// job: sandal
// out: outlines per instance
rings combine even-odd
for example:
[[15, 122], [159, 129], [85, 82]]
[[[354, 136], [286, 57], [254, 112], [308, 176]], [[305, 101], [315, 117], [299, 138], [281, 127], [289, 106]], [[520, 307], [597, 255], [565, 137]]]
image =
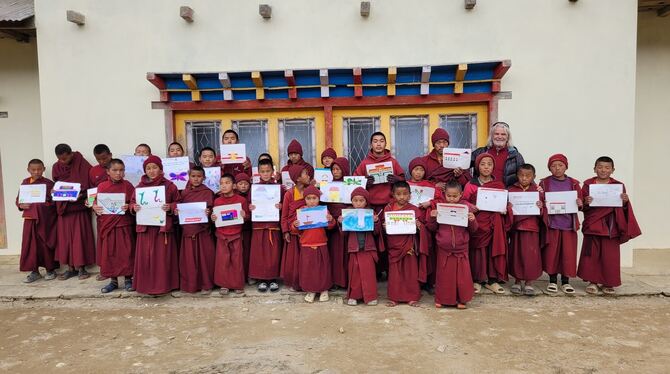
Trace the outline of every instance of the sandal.
[[467, 305], [464, 303], [458, 303], [456, 307], [456, 308], [460, 310], [464, 310], [467, 309]]
[[395, 307], [399, 304], [397, 302], [390, 300], [386, 303], [387, 308], [388, 307]]
[[574, 288], [568, 283], [561, 285], [561, 290], [566, 294], [574, 294], [575, 292]]
[[99, 273], [96, 277], [96, 281], [103, 281], [108, 279], [109, 278], [100, 274]]
[[329, 292], [327, 291], [325, 291], [320, 293], [319, 300], [320, 302], [324, 302], [329, 301]]
[[481, 291], [481, 284], [477, 283], [474, 283], [473, 285], [474, 289], [474, 293], [477, 294], [479, 294]]
[[89, 279], [90, 275], [86, 270], [85, 268], [81, 268], [78, 272], [78, 279], [81, 280]]
[[132, 278], [128, 279], [125, 279], [124, 284], [124, 289], [128, 292], [132, 292], [136, 290], [133, 287], [133, 285]]
[[67, 280], [73, 277], [78, 275], [78, 272], [74, 270], [68, 270], [58, 275], [58, 280]]
[[56, 278], [57, 276], [55, 270], [50, 270], [52, 271], [47, 271], [46, 275], [45, 275], [44, 279], [48, 281], [48, 280], [52, 280]]
[[102, 288], [101, 289], [101, 293], [105, 294], [108, 293], [109, 293], [117, 289], [118, 289], [118, 283], [114, 282], [110, 282], [109, 284]]
[[495, 282], [491, 284], [485, 284], [484, 287], [488, 289], [494, 293], [495, 294], [504, 294], [505, 292], [504, 288], [499, 284], [496, 282]]
[[614, 288], [612, 287], [603, 287], [602, 290], [605, 295], [614, 295], [616, 293]]
[[556, 283], [549, 283], [546, 288], [547, 292], [553, 293], [557, 293], [558, 291], [558, 287]]
[[223, 295], [228, 295], [230, 291], [228, 288], [221, 288], [219, 291], [220, 294]]
[[24, 280], [23, 283], [32, 283], [36, 281], [41, 278], [42, 278], [41, 274], [38, 272], [34, 271], [30, 273], [29, 273]]
[[274, 282], [271, 282], [269, 286], [270, 293], [271, 292], [275, 292], [279, 291], [279, 287], [278, 283]]
[[438, 307], [438, 309], [443, 307], [442, 304], [436, 303], [434, 304], [437, 309]]
[[418, 301], [412, 301], [408, 302], [408, 305], [414, 307], [418, 307], [420, 306], [420, 302]]
[[259, 292], [263, 293], [267, 292], [268, 288], [268, 287], [267, 283], [263, 282], [262, 282], [258, 284], [257, 289]]
[[307, 293], [304, 298], [304, 300], [308, 303], [313, 303], [315, 298], [315, 293]]
[[356, 306], [357, 304], [357, 300], [355, 299], [348, 299], [347, 301], [347, 305], [352, 306]]
[[598, 285], [594, 283], [589, 283], [585, 289], [586, 293], [594, 295], [597, 295], [599, 290]]
[[510, 291], [512, 294], [517, 295], [521, 295], [523, 291], [522, 290], [521, 284], [515, 284], [511, 286]]
[[204, 290], [204, 289], [200, 291], [200, 295], [205, 296], [207, 296], [211, 294], [212, 290], [210, 289]]
[[536, 292], [534, 288], [530, 285], [526, 285], [523, 290], [523, 294], [526, 296], [536, 296]]
[[373, 300], [369, 302], [366, 304], [369, 306], [374, 306], [378, 305], [378, 300]]

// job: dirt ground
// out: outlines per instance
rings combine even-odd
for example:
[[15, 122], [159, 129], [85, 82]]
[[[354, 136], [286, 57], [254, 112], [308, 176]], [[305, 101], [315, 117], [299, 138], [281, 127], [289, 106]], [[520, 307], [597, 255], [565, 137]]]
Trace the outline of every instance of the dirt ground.
[[15, 372], [156, 372], [211, 373], [217, 372], [254, 373], [294, 372], [299, 373], [404, 372], [592, 373], [599, 372], [667, 372], [670, 363], [670, 299], [662, 296], [618, 297], [537, 298], [481, 296], [475, 299], [468, 310], [434, 309], [429, 297], [424, 297], [422, 307], [345, 306], [337, 296], [327, 303], [304, 304], [297, 296], [282, 295], [270, 298], [249, 297], [245, 298], [142, 298], [3, 301], [0, 305], [0, 370]]

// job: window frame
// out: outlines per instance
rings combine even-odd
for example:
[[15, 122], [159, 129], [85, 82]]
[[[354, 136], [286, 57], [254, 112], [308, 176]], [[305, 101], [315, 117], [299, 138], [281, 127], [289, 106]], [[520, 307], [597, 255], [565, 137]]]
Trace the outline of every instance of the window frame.
[[[264, 142], [265, 143], [264, 148], [265, 150], [261, 153], [267, 153], [269, 148], [269, 128], [268, 119], [243, 119], [241, 120], [231, 120], [231, 129], [235, 131], [238, 135], [240, 134], [239, 127], [241, 123], [244, 127], [245, 121], [246, 123], [255, 122], [259, 122], [263, 126], [264, 130], [265, 137]], [[252, 159], [247, 152], [247, 156], [250, 160], [253, 165], [257, 165], [257, 160]]]
[[287, 145], [284, 132], [287, 122], [296, 121], [307, 121], [310, 129], [311, 147], [311, 153], [308, 160], [305, 154], [303, 154], [303, 159], [312, 165], [316, 165], [317, 142], [316, 133], [316, 121], [314, 117], [293, 117], [289, 118], [279, 118], [277, 122], [278, 128], [278, 141], [280, 165], [286, 165], [288, 161]]
[[[423, 128], [423, 150], [421, 154], [417, 157], [427, 154], [430, 147], [429, 141], [430, 125], [430, 118], [429, 114], [419, 114], [415, 115], [390, 115], [389, 119], [390, 125], [390, 150], [393, 157], [397, 159], [396, 152], [396, 130], [398, 127], [398, 118], [419, 118], [423, 122], [421, 125]], [[408, 165], [403, 165], [404, 168]]]
[[[218, 133], [216, 137], [218, 143], [221, 143], [222, 130], [221, 132], [221, 120], [186, 120], [185, 123], [186, 147], [186, 151], [190, 161], [196, 163], [197, 163], [197, 156], [194, 152], [194, 142], [192, 130], [195, 127], [204, 127], [212, 125]], [[217, 156], [220, 152], [219, 147], [214, 146], [215, 153]]]

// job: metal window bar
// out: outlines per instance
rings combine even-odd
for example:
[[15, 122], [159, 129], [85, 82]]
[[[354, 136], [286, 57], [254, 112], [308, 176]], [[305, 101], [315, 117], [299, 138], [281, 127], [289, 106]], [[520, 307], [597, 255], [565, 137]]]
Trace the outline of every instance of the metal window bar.
[[195, 121], [186, 121], [186, 142], [187, 154], [190, 160], [197, 163], [198, 155], [201, 149], [207, 147], [211, 147], [215, 150], [217, 155], [219, 152], [219, 148], [221, 133], [220, 127], [222, 122], [218, 121], [209, 121], [205, 122]]
[[349, 117], [343, 119], [343, 155], [348, 158], [350, 166], [350, 170], [352, 174], [355, 169], [368, 154], [370, 147], [370, 136], [375, 132], [380, 130], [380, 117]]
[[316, 139], [315, 122], [313, 118], [294, 118], [292, 119], [280, 119], [278, 124], [279, 128], [279, 138], [280, 168], [287, 163], [288, 159], [287, 148], [292, 139], [296, 139], [301, 145], [303, 149], [303, 159], [312, 165], [316, 165]]
[[472, 113], [469, 114], [440, 115], [440, 127], [446, 130], [450, 136], [450, 142], [449, 147], [454, 148], [468, 148], [473, 149], [477, 148], [478, 144], [477, 114]]
[[391, 152], [401, 166], [405, 171], [406, 176], [409, 177], [411, 172], [408, 168], [409, 163], [413, 158], [425, 155], [428, 150], [429, 122], [427, 114], [420, 116], [391, 116]]
[[232, 121], [232, 129], [238, 133], [240, 143], [245, 144], [247, 156], [253, 165], [257, 166], [257, 161], [260, 154], [268, 152], [268, 133], [267, 120], [263, 119], [264, 120], [248, 120]]

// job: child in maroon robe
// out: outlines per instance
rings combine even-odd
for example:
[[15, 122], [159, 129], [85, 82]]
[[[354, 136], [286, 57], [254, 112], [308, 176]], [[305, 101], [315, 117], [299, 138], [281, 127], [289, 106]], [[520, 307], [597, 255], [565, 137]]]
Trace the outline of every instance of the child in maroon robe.
[[[328, 246], [330, 255], [332, 278], [333, 283], [335, 288], [339, 287], [343, 288], [347, 288], [347, 271], [348, 257], [347, 244], [340, 226], [339, 225], [328, 231]], [[341, 157], [334, 160], [331, 166], [331, 171], [333, 175], [333, 181], [342, 181], [344, 177], [350, 175], [349, 163], [346, 158]], [[327, 204], [330, 215], [337, 221], [341, 216], [342, 209], [351, 207], [348, 204], [334, 203]]]
[[[362, 299], [367, 305], [374, 306], [378, 304], [377, 284], [376, 275], [376, 264], [378, 260], [377, 247], [375, 237], [380, 235], [381, 229], [381, 222], [378, 215], [373, 214], [374, 227], [373, 231], [363, 232], [343, 232], [343, 238], [348, 254], [348, 273], [347, 304], [353, 306], [357, 305], [358, 300]], [[369, 195], [368, 191], [361, 187], [357, 187], [351, 194], [352, 205], [354, 209], [369, 209], [368, 201]], [[337, 219], [341, 226], [344, 218], [341, 216]], [[383, 244], [383, 240], [378, 242]]]
[[[281, 227], [279, 222], [252, 222], [251, 244], [249, 264], [249, 278], [260, 281], [257, 286], [258, 292], [265, 292], [269, 289], [272, 293], [280, 290], [277, 281], [280, 275], [280, 266], [282, 242], [281, 231]], [[273, 175], [274, 171], [272, 161], [265, 159], [258, 162], [258, 170], [260, 177], [260, 182], [257, 184], [268, 185], [277, 185]], [[281, 202], [274, 206], [278, 209], [282, 208]], [[253, 204], [248, 207], [252, 211], [256, 208]]]
[[[514, 294], [523, 294], [529, 296], [535, 296], [535, 290], [531, 284], [542, 275], [542, 260], [540, 246], [540, 230], [542, 223], [541, 215], [514, 215], [513, 217], [513, 223], [509, 235], [508, 262], [509, 274], [515, 278], [515, 283], [509, 290]], [[517, 171], [517, 182], [508, 188], [508, 192], [531, 192], [538, 191], [538, 186], [534, 183], [535, 169], [532, 164], [522, 164]], [[544, 212], [543, 194], [539, 193], [540, 198], [536, 203], [541, 212]]]
[[420, 282], [426, 282], [427, 278], [426, 267], [428, 252], [428, 236], [425, 226], [425, 216], [421, 216], [421, 211], [409, 202], [411, 194], [409, 184], [403, 180], [394, 183], [392, 188], [393, 200], [383, 209], [382, 225], [386, 228], [385, 213], [396, 211], [413, 211], [416, 220], [417, 234], [402, 234], [386, 235], [386, 241], [385, 248], [388, 252], [389, 268], [387, 289], [389, 302], [386, 306], [395, 306], [400, 302], [406, 302], [411, 306], [418, 306], [421, 297]]
[[58, 267], [58, 263], [54, 260], [56, 243], [56, 213], [55, 206], [51, 199], [51, 193], [54, 183], [50, 180], [42, 176], [46, 168], [40, 159], [31, 159], [26, 170], [32, 175], [22, 181], [21, 185], [46, 185], [46, 199], [44, 203], [19, 203], [19, 197], [16, 198], [16, 205], [21, 212], [24, 219], [22, 243], [20, 261], [20, 271], [30, 271], [23, 283], [31, 283], [41, 278], [38, 267], [44, 267], [46, 271], [45, 280], [52, 280], [57, 276], [55, 271]]
[[[245, 279], [248, 279], [250, 286], [256, 282], [249, 278], [248, 275], [250, 256], [252, 225], [250, 218], [243, 224], [242, 231], [243, 258]], [[247, 200], [247, 204], [250, 204], [250, 177], [245, 173], [238, 173], [235, 177], [235, 192]]]
[[[479, 293], [482, 285], [496, 294], [504, 294], [505, 290], [499, 283], [508, 279], [507, 268], [507, 237], [506, 233], [511, 226], [512, 213], [509, 203], [507, 209], [502, 212], [481, 211], [475, 206], [474, 210], [478, 225], [478, 229], [470, 238], [469, 260], [470, 261], [475, 293]], [[495, 161], [493, 156], [487, 153], [483, 153], [476, 158], [475, 164], [479, 172], [478, 177], [474, 178], [465, 186], [463, 198], [476, 206], [478, 189], [480, 188], [505, 189], [504, 184], [493, 176], [493, 170], [495, 166]]]
[[301, 145], [296, 139], [292, 139], [287, 148], [287, 153], [288, 157], [287, 164], [283, 166], [279, 174], [281, 183], [281, 173], [290, 171], [290, 167], [298, 165], [298, 166], [311, 165], [303, 159], [303, 150]]
[[[231, 289], [238, 295], [244, 295], [245, 278], [244, 269], [242, 238], [242, 224], [226, 226], [216, 228], [216, 236], [217, 240], [216, 247], [214, 278], [214, 283], [221, 287], [220, 292], [223, 295], [227, 295]], [[214, 202], [214, 207], [224, 205], [237, 204], [241, 204], [241, 216], [245, 221], [249, 219], [247, 199], [235, 193], [234, 189], [235, 181], [235, 177], [231, 174], [224, 174], [221, 178], [221, 189], [220, 194]], [[212, 221], [217, 220], [216, 214], [212, 214]]]
[[134, 154], [136, 156], [147, 156], [147, 157], [152, 155], [152, 153], [151, 149], [149, 145], [144, 143], [140, 143], [142, 144], [137, 145], [135, 149]]
[[99, 261], [100, 275], [111, 280], [109, 284], [101, 289], [101, 293], [109, 293], [118, 288], [118, 277], [124, 276], [124, 288], [127, 292], [132, 290], [132, 279], [135, 256], [135, 232], [133, 216], [128, 212], [130, 202], [134, 195], [134, 188], [131, 183], [124, 179], [125, 167], [123, 161], [118, 159], [112, 159], [108, 162], [106, 171], [108, 175], [107, 179], [98, 185], [98, 194], [105, 193], [121, 193], [125, 195], [125, 204], [119, 208], [123, 214], [118, 213], [110, 214], [105, 212], [97, 198], [92, 210], [98, 215], [98, 242], [100, 254]]
[[423, 157], [425, 165], [425, 176], [429, 181], [434, 182], [439, 189], [444, 191], [447, 182], [454, 180], [459, 182], [463, 186], [469, 182], [472, 177], [468, 170], [464, 170], [459, 168], [454, 169], [450, 169], [443, 167], [443, 150], [449, 146], [450, 137], [447, 131], [441, 128], [437, 128], [432, 135], [431, 138], [433, 149], [430, 153]]
[[[93, 152], [95, 158], [98, 164], [93, 166], [92, 167], [89, 172], [89, 183], [91, 188], [95, 188], [101, 183], [108, 180], [107, 169], [109, 164], [112, 159], [112, 154], [108, 146], [104, 144], [99, 144], [94, 147]], [[101, 255], [101, 247], [100, 238], [98, 235], [96, 246], [96, 264], [100, 267]], [[107, 279], [101, 273], [96, 276], [96, 280], [100, 281]], [[97, 225], [100, 225], [100, 218], [99, 215], [96, 219]]]
[[610, 157], [604, 156], [597, 158], [594, 169], [597, 176], [584, 181], [583, 192], [585, 197], [584, 218], [582, 229], [584, 236], [577, 275], [590, 284], [585, 288], [588, 293], [597, 294], [600, 284], [605, 295], [615, 294], [614, 287], [621, 286], [620, 267], [620, 245], [642, 234], [635, 216], [624, 185], [621, 197], [623, 207], [592, 207], [593, 198], [590, 194], [590, 187], [595, 184], [623, 184], [611, 177], [614, 170], [614, 162]]
[[296, 219], [296, 211], [305, 205], [303, 194], [304, 189], [310, 185], [314, 175], [314, 169], [308, 164], [294, 165], [289, 169], [289, 173], [295, 186], [284, 193], [284, 195], [281, 212], [281, 227], [284, 239], [284, 245], [281, 260], [280, 275], [285, 285], [289, 286], [292, 292], [300, 289], [299, 279], [300, 261], [300, 248], [299, 237], [293, 234], [290, 226]]
[[[180, 290], [192, 293], [199, 291], [205, 295], [209, 294], [213, 287], [215, 248], [209, 221], [207, 222], [182, 225], [179, 261], [180, 277]], [[206, 214], [209, 218], [214, 200], [214, 193], [204, 183], [205, 173], [201, 166], [195, 166], [189, 170], [189, 181], [181, 194], [180, 203], [206, 203]], [[179, 215], [178, 209], [174, 215]]]
[[337, 154], [335, 150], [334, 149], [329, 147], [324, 150], [321, 155], [321, 162], [324, 168], [331, 168], [335, 159], [337, 158]]
[[[243, 163], [227, 164], [222, 164], [222, 175], [227, 173], [231, 174], [236, 177], [240, 174], [243, 173], [250, 177], [252, 176], [252, 166], [249, 157], [247, 157]], [[223, 133], [222, 138], [222, 144], [239, 144], [239, 136], [235, 130], [229, 129]]]
[[213, 148], [209, 147], [205, 147], [200, 150], [198, 157], [198, 162], [200, 166], [204, 168], [211, 167], [218, 167], [220, 166], [216, 158], [216, 152]]
[[474, 206], [462, 198], [462, 187], [458, 181], [452, 180], [445, 185], [446, 204], [460, 204], [468, 207], [468, 227], [437, 223], [438, 209], [431, 209], [428, 213], [428, 229], [436, 233], [437, 257], [435, 291], [435, 307], [440, 308], [444, 305], [452, 305], [460, 309], [466, 309], [466, 303], [472, 299], [474, 291], [468, 255], [470, 234], [475, 233], [478, 227], [477, 221], [473, 212]]
[[[165, 190], [165, 202], [161, 207], [167, 214], [164, 226], [152, 226], [136, 225], [137, 236], [134, 268], [133, 273], [133, 288], [140, 293], [154, 295], [164, 294], [179, 288], [179, 266], [177, 254], [178, 246], [174, 233], [172, 214], [179, 199], [179, 192], [176, 186], [170, 181], [164, 178], [161, 158], [151, 155], [144, 161], [143, 166], [145, 172], [136, 188], [164, 186]], [[131, 206], [134, 212], [140, 211], [142, 207], [138, 203], [134, 194], [131, 200]]]
[[[575, 290], [569, 283], [569, 277], [576, 277], [577, 265], [577, 232], [579, 228], [579, 220], [577, 214], [564, 214], [544, 215], [546, 230], [542, 254], [543, 270], [548, 273], [550, 279], [547, 288], [547, 292], [554, 293], [558, 292], [557, 275], [561, 273], [561, 290], [567, 294], [574, 294]], [[539, 185], [544, 192], [577, 191], [577, 204], [580, 210], [583, 206], [580, 182], [564, 174], [568, 167], [567, 157], [561, 154], [555, 154], [550, 157], [547, 165], [552, 175], [541, 180]]]
[[[173, 142], [169, 144], [167, 152], [167, 156], [170, 158], [183, 157], [186, 155], [183, 146], [178, 142]], [[189, 169], [193, 168], [196, 165], [192, 162], [189, 162]]]
[[[320, 293], [319, 301], [324, 302], [329, 300], [329, 295], [328, 291], [332, 284], [331, 269], [327, 243], [326, 229], [322, 227], [299, 230], [299, 222], [296, 218], [291, 225], [291, 231], [293, 235], [300, 237], [299, 241], [300, 245], [299, 272], [299, 284], [301, 289], [307, 292], [304, 298], [306, 302], [311, 303], [315, 300], [316, 293]], [[321, 193], [315, 186], [308, 186], [304, 191], [305, 208], [309, 208], [318, 206]], [[335, 226], [335, 219], [327, 212], [328, 228], [331, 229]]]
[[58, 161], [52, 166], [52, 176], [55, 182], [71, 182], [80, 184], [81, 190], [77, 201], [56, 201], [56, 209], [58, 214], [57, 231], [56, 260], [62, 265], [68, 265], [68, 270], [59, 276], [59, 280], [65, 280], [77, 275], [81, 279], [86, 279], [90, 276], [85, 266], [95, 264], [95, 243], [90, 213], [85, 204], [87, 200], [86, 191], [90, 187], [89, 180], [90, 165], [79, 152], [73, 152], [68, 144], [59, 144], [54, 148]]

